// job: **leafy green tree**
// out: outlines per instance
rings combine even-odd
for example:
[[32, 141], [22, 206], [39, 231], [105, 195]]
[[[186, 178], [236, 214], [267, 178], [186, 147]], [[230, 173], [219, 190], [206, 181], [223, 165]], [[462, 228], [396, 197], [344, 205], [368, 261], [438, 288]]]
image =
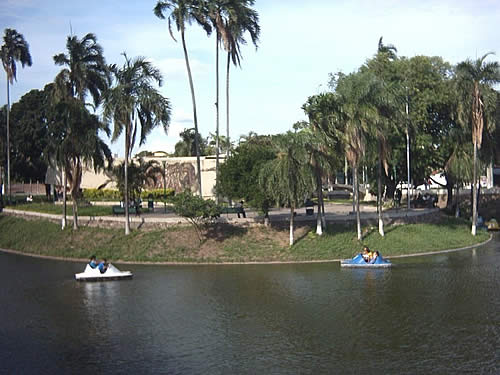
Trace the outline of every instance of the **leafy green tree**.
[[114, 127], [112, 141], [116, 141], [124, 131], [125, 145], [125, 161], [124, 166], [125, 188], [125, 234], [129, 235], [130, 229], [128, 206], [128, 164], [136, 139], [137, 133], [140, 129], [139, 145], [144, 144], [147, 136], [155, 127], [162, 125], [166, 133], [170, 122], [170, 104], [167, 98], [163, 97], [152, 83], [162, 84], [161, 72], [141, 56], [131, 60], [124, 53], [125, 61], [122, 69], [113, 64], [110, 68], [114, 78], [114, 86], [106, 91], [104, 99], [104, 116], [107, 121], [113, 121]]
[[50, 101], [51, 83], [42, 90], [33, 90], [22, 96], [20, 100], [12, 105], [10, 115], [12, 122], [11, 148], [12, 156], [11, 160], [12, 170], [12, 177], [18, 181], [44, 181], [47, 168], [47, 162], [44, 156], [44, 150], [47, 145], [48, 139], [48, 134], [47, 130], [49, 113], [51, 104]]
[[21, 63], [22, 67], [32, 65], [32, 58], [29, 51], [29, 46], [23, 35], [19, 33], [14, 29], [5, 29], [3, 38], [4, 42], [0, 50], [0, 55], [7, 78], [7, 100], [6, 131], [7, 137], [6, 141], [7, 149], [7, 174], [8, 194], [10, 198], [11, 192], [10, 169], [10, 86], [17, 78], [17, 62]]
[[[158, 18], [163, 19], [167, 18], [169, 31], [170, 35], [175, 42], [176, 40], [172, 31], [172, 23], [174, 23], [177, 30], [181, 34], [181, 38], [184, 55], [191, 93], [195, 134], [199, 134], [195, 95], [194, 87], [185, 38], [185, 34], [186, 24], [190, 24], [194, 21], [203, 27], [205, 31], [209, 33], [211, 29], [210, 23], [207, 18], [206, 12], [206, 8], [203, 6], [204, 2], [200, 0], [159, 0], [154, 9], [154, 13]], [[200, 146], [198, 143], [199, 138], [195, 136], [195, 145], [196, 149], [199, 195], [202, 196], [201, 164], [200, 159]]]
[[235, 201], [245, 200], [245, 203], [262, 211], [265, 215], [265, 221], [267, 225], [269, 217], [268, 213], [271, 203], [271, 196], [259, 185], [259, 174], [262, 167], [266, 162], [274, 159], [277, 156], [273, 150], [271, 137], [267, 136], [256, 136], [250, 141], [241, 143], [220, 167], [219, 179], [216, 187], [219, 194]]
[[172, 198], [174, 212], [178, 215], [184, 217], [195, 229], [201, 245], [204, 238], [204, 229], [215, 221], [217, 217], [221, 215], [221, 209], [211, 200], [204, 200], [202, 197], [193, 195], [191, 191], [187, 190], [185, 192], [177, 194]]
[[276, 137], [273, 143], [275, 148], [276, 158], [265, 163], [262, 167], [259, 176], [259, 182], [263, 190], [275, 201], [278, 206], [284, 205], [290, 208], [290, 246], [294, 245], [294, 219], [295, 209], [303, 202], [305, 197], [311, 194], [314, 190], [314, 174], [307, 160], [305, 151], [304, 138], [300, 133], [287, 132], [286, 134]]
[[[54, 79], [53, 102], [56, 106], [55, 122], [68, 128], [64, 131], [58, 130], [63, 135], [61, 139], [66, 139], [69, 144], [79, 144], [80, 140], [69, 138], [81, 136], [84, 132], [71, 130], [77, 129], [85, 124], [92, 124], [91, 131], [104, 126], [97, 123], [95, 118], [90, 118], [85, 111], [86, 98], [89, 93], [93, 100], [94, 109], [99, 105], [102, 93], [109, 87], [109, 72], [103, 55], [103, 51], [94, 34], [89, 33], [80, 39], [76, 36], [68, 36], [66, 42], [67, 53], [56, 54], [53, 58], [55, 64], [64, 67]], [[63, 206], [62, 228], [66, 227], [66, 192], [67, 180], [71, 181], [71, 189], [76, 195], [72, 195], [73, 205], [73, 228], [78, 229], [77, 212], [77, 201], [81, 179], [82, 167], [82, 158], [86, 159], [88, 155], [96, 153], [101, 154], [101, 149], [84, 150], [87, 156], [74, 154], [72, 148], [60, 146], [57, 155], [56, 161], [64, 170], [63, 193]], [[61, 152], [69, 152], [66, 157]], [[75, 120], [69, 117], [67, 116], [75, 116]], [[78, 122], [77, 124], [72, 124], [73, 121]], [[79, 103], [75, 102], [75, 98]]]
[[[477, 152], [481, 149], [483, 133], [484, 128], [493, 125], [495, 121], [494, 114], [490, 107], [486, 107], [487, 101], [486, 95], [493, 85], [500, 82], [500, 67], [498, 62], [486, 62], [485, 60], [492, 53], [488, 53], [474, 61], [469, 59], [457, 65], [457, 73], [459, 81], [463, 94], [460, 103], [459, 111], [461, 123], [465, 126], [471, 126], [472, 130], [473, 156], [473, 168], [472, 191], [473, 200], [472, 209], [472, 235], [476, 236], [477, 212]], [[497, 98], [495, 94], [491, 101], [496, 104]]]

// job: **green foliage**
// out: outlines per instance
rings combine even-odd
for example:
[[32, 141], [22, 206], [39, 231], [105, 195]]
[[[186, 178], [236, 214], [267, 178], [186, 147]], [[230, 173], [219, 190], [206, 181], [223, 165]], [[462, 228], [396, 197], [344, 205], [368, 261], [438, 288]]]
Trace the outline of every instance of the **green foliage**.
[[[50, 107], [49, 100], [50, 84], [43, 90], [33, 90], [22, 96], [20, 100], [12, 105], [10, 113], [10, 139], [11, 153], [10, 157], [11, 169], [11, 178], [15, 181], [44, 181], [47, 168], [47, 161], [43, 154], [48, 141], [48, 137], [47, 124]], [[0, 116], [0, 129], [6, 129], [6, 117], [4, 113]], [[2, 153], [0, 160], [4, 158], [6, 154]], [[5, 136], [0, 142], [4, 142]], [[2, 135], [6, 133], [2, 130]], [[2, 145], [2, 150], [6, 147]]]
[[265, 136], [259, 136], [240, 144], [226, 161], [225, 163], [220, 166], [219, 175], [219, 179], [216, 187], [219, 194], [236, 201], [244, 200], [249, 205], [257, 208], [264, 212], [268, 211], [270, 204], [270, 199], [268, 195], [261, 187], [258, 182], [259, 174], [261, 168], [264, 163], [275, 158], [276, 156], [272, 148], [272, 138]]
[[161, 189], [145, 190], [141, 191], [141, 198], [144, 202], [145, 201], [152, 195], [153, 199], [156, 201], [163, 201], [166, 194], [166, 196], [167, 200], [175, 195], [175, 190], [171, 188], [166, 188], [168, 189]]
[[219, 216], [221, 212], [221, 210], [213, 200], [205, 200], [189, 191], [184, 192], [176, 195], [172, 198], [172, 203], [174, 204], [173, 209], [176, 214], [183, 217], [191, 223], [196, 230], [201, 244], [203, 238], [203, 228], [214, 222], [215, 218]]
[[[83, 198], [88, 201], [119, 201], [123, 200], [123, 193], [116, 189], [83, 189]], [[163, 201], [164, 197], [164, 189], [154, 189], [152, 190], [142, 190], [140, 194], [142, 201], [147, 201], [150, 195], [152, 195], [155, 201]], [[167, 198], [171, 197], [175, 195], [175, 190], [170, 188], [165, 190]]]
[[[130, 198], [135, 200], [143, 196], [143, 190], [147, 183], [155, 184], [157, 181], [157, 177], [164, 171], [155, 160], [144, 161], [144, 159], [140, 158], [137, 160], [132, 160], [128, 166], [128, 183], [127, 185]], [[111, 182], [115, 182], [120, 193], [120, 200], [124, 199], [125, 185], [125, 173], [124, 162], [114, 166], [108, 171], [106, 173], [110, 179], [100, 188], [102, 188]]]
[[306, 150], [304, 142], [307, 139], [300, 133], [295, 133], [290, 132], [276, 137], [274, 143], [274, 150], [276, 154], [276, 158], [265, 163], [262, 167], [259, 174], [259, 183], [264, 192], [266, 192], [278, 206], [285, 206], [293, 208], [300, 206], [306, 196], [310, 195], [313, 191], [315, 186], [313, 170], [306, 156]]
[[[188, 129], [184, 129], [179, 135], [181, 140], [175, 144], [175, 149], [174, 156], [179, 157], [196, 156], [196, 148], [195, 135], [196, 133], [194, 128], [190, 128]], [[200, 151], [200, 155], [207, 155], [207, 140], [203, 138], [199, 133], [197, 136]]]
[[83, 189], [83, 196], [85, 200], [92, 201], [122, 201], [123, 197], [122, 193], [118, 190], [112, 189]]

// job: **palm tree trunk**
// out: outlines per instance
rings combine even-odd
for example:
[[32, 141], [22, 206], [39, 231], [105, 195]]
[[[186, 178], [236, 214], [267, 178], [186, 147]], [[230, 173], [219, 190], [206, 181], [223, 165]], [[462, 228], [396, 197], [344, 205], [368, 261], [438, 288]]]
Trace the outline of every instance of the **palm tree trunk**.
[[[216, 37], [216, 100], [215, 104], [216, 108], [216, 185], [218, 181], [219, 163], [219, 50], [218, 46], [219, 40], [219, 34], [217, 30]], [[219, 195], [220, 194], [216, 193], [216, 203], [219, 204]]]
[[316, 234], [321, 236], [323, 234], [322, 221], [322, 214], [321, 210], [323, 198], [322, 195], [322, 184], [321, 175], [316, 161], [316, 179], [317, 187], [318, 201], [317, 222]]
[[11, 198], [11, 191], [10, 170], [10, 87], [9, 78], [7, 75], [7, 116], [6, 121], [7, 121], [6, 125], [7, 129], [7, 140], [6, 138], [7, 144], [7, 179], [8, 195], [8, 199], [10, 202]]
[[382, 162], [381, 158], [382, 152], [382, 145], [380, 139], [378, 141], [378, 148], [379, 156], [377, 170], [378, 168], [378, 174], [377, 179], [378, 177], [377, 186], [378, 184], [377, 193], [377, 207], [378, 215], [379, 233], [383, 238], [384, 234], [384, 225], [382, 215]]
[[459, 194], [459, 186], [457, 183], [456, 194], [456, 199], [455, 197], [456, 202], [455, 215], [456, 218], [460, 217], [460, 210], [459, 203], [460, 205]]
[[78, 217], [77, 200], [76, 196], [77, 192], [74, 190], [73, 190], [72, 194], [72, 198], [73, 216], [73, 230], [77, 230], [78, 228]]
[[353, 165], [353, 180], [354, 196], [356, 208], [356, 213], [357, 233], [357, 237], [360, 242], [362, 239], [361, 225], [360, 218], [359, 194], [358, 173], [357, 165]]
[[[67, 195], [66, 191], [67, 181], [66, 167], [63, 167], [63, 208], [62, 225], [61, 223], [62, 229], [65, 229], [67, 224], [66, 215], [67, 217]], [[57, 194], [57, 192], [54, 193]]]
[[290, 208], [291, 212], [290, 221], [290, 235], [289, 233], [290, 246], [293, 246], [294, 242], [294, 205], [292, 204]]
[[230, 122], [229, 117], [230, 119], [229, 106], [229, 102], [230, 94], [229, 96], [230, 68], [230, 53], [228, 52], [227, 56], [226, 77], [226, 132], [227, 142], [226, 159], [229, 158], [230, 152], [230, 132], [229, 128]]
[[321, 218], [323, 227], [326, 231], [327, 226], [326, 224], [325, 207], [323, 194], [321, 191], [321, 211], [322, 213]]
[[190, 87], [192, 100], [193, 114], [194, 125], [195, 131], [195, 143], [197, 162], [197, 172], [199, 192], [200, 197], [203, 197], [202, 188], [201, 168], [200, 155], [199, 135], [198, 130], [198, 126], [196, 104], [194, 86], [189, 61], [185, 40], [184, 30], [181, 30], [181, 36], [183, 49]]
[[476, 184], [477, 174], [477, 142], [475, 138], [474, 141], [473, 164], [473, 170], [472, 193], [473, 197], [472, 202], [472, 228], [471, 232], [474, 237], [476, 235], [477, 215], [477, 188]]
[[[129, 209], [128, 185], [128, 160], [130, 143], [129, 136], [129, 128], [131, 124], [127, 124], [125, 128], [125, 150], [124, 173], [124, 198], [125, 220], [125, 235], [130, 235]], [[130, 121], [134, 121], [131, 118]]]

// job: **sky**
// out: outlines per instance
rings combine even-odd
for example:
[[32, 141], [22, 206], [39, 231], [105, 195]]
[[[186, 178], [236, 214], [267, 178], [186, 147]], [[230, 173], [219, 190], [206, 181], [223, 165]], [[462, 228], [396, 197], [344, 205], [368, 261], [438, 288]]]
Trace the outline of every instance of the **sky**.
[[[230, 74], [230, 138], [235, 140], [251, 131], [261, 134], [275, 134], [291, 130], [296, 121], [307, 120], [301, 108], [309, 96], [328, 90], [329, 73], [355, 71], [376, 52], [379, 38], [383, 35], [383, 43], [395, 45], [399, 56], [437, 55], [454, 64], [469, 58], [475, 59], [491, 51], [499, 54], [488, 58], [493, 61], [500, 58], [500, 0], [310, 0], [255, 0], [255, 6], [260, 18], [261, 34], [257, 50], [250, 42], [242, 48], [242, 68], [232, 68]], [[70, 0], [0, 0], [0, 24], [3, 36], [5, 28], [13, 28], [23, 35], [29, 44], [33, 62], [32, 67], [18, 68], [17, 80], [11, 88], [11, 104], [32, 89], [41, 89], [53, 80], [62, 67], [53, 64], [53, 55], [65, 52], [66, 37], [72, 33], [80, 38], [92, 31], [103, 48], [107, 63], [124, 64], [123, 51], [130, 57], [144, 56], [160, 69], [165, 83], [158, 89], [172, 104], [172, 117], [167, 135], [161, 126], [152, 132], [143, 146], [135, 146], [134, 153], [144, 150], [172, 152], [182, 130], [193, 127], [191, 98], [181, 43], [173, 40], [168, 32], [167, 21], [158, 19], [152, 12], [156, 0]], [[186, 39], [194, 80], [200, 133], [205, 137], [216, 131], [215, 99], [215, 36], [208, 37], [200, 27], [193, 25], [187, 28]], [[221, 53], [220, 66], [220, 134], [226, 134], [225, 73], [225, 54]], [[7, 103], [5, 73], [0, 71], [0, 106]], [[115, 155], [123, 156], [124, 141], [107, 142]]]

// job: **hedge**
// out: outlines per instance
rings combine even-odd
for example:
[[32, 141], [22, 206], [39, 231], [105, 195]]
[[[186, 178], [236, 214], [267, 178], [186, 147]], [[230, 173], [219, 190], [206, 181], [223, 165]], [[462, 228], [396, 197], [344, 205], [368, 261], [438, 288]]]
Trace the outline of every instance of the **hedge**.
[[[83, 192], [84, 199], [91, 201], [120, 201], [123, 199], [122, 195], [119, 190], [111, 189], [84, 189]], [[162, 200], [164, 195], [164, 189], [154, 189], [152, 190], [145, 190], [141, 192], [141, 198], [144, 202], [147, 200], [150, 194], [152, 194], [154, 200]], [[176, 192], [172, 189], [166, 189], [166, 193], [167, 197], [173, 196]]]

